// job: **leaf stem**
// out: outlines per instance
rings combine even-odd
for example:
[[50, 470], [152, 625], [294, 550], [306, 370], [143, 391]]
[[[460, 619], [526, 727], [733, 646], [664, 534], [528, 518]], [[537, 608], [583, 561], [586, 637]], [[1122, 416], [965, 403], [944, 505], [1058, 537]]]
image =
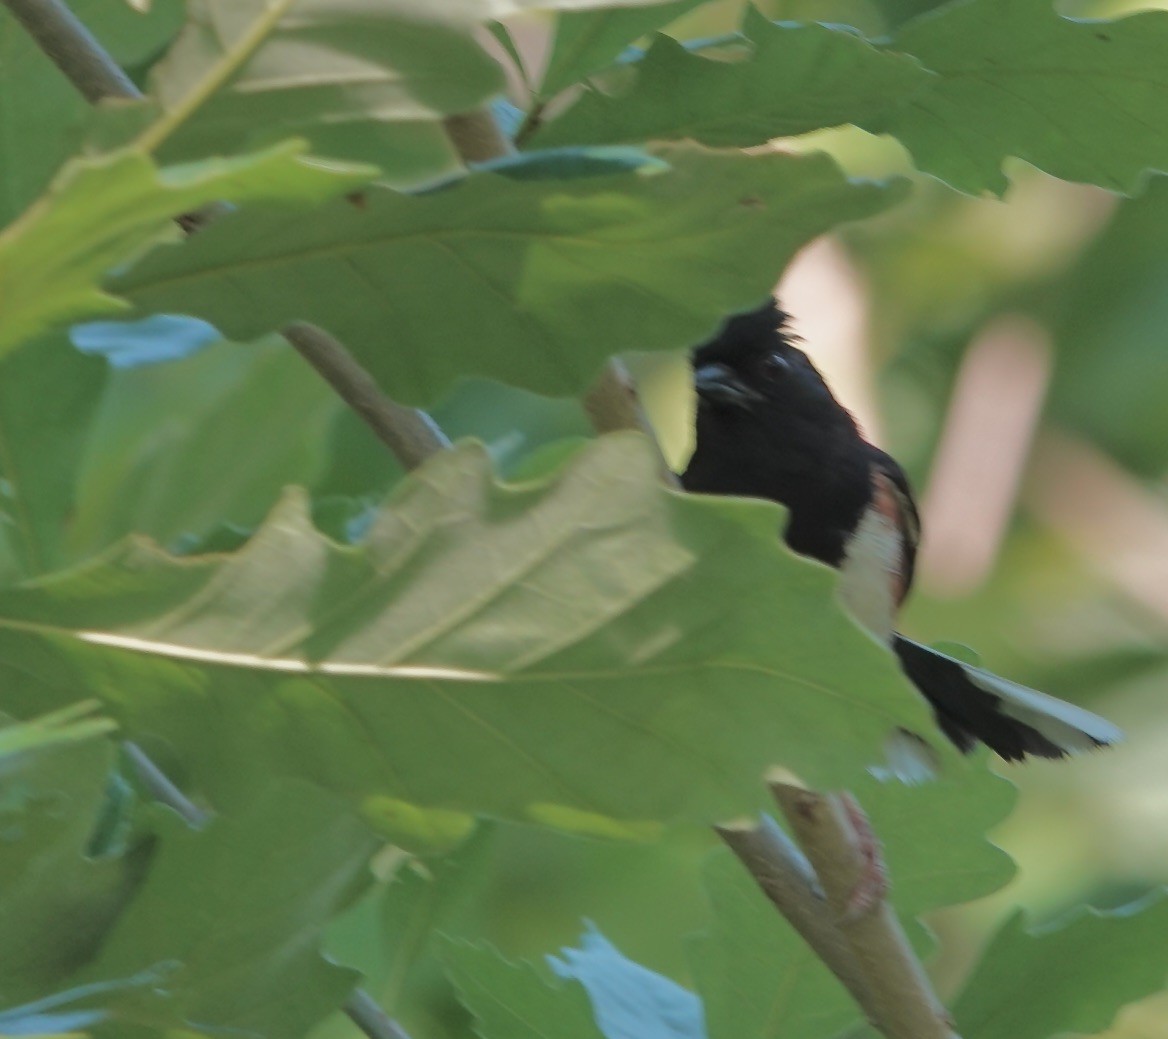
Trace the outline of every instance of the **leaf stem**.
[[542, 124], [542, 118], [547, 104], [546, 100], [537, 98], [533, 101], [516, 133], [514, 138], [516, 146], [521, 148], [527, 140]]
[[275, 0], [228, 49], [222, 59], [212, 65], [206, 74], [170, 109], [144, 130], [134, 143], [145, 152], [153, 152], [220, 89], [229, 81], [265, 40], [295, 0]]

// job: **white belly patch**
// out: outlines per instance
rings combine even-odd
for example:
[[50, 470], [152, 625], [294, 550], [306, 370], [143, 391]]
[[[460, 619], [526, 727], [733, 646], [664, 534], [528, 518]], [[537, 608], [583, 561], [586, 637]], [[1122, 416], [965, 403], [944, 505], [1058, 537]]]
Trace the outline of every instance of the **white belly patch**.
[[884, 643], [890, 641], [899, 604], [899, 591], [902, 585], [903, 547], [901, 530], [877, 508], [868, 508], [846, 546], [838, 590], [839, 599], [851, 615], [865, 628]]

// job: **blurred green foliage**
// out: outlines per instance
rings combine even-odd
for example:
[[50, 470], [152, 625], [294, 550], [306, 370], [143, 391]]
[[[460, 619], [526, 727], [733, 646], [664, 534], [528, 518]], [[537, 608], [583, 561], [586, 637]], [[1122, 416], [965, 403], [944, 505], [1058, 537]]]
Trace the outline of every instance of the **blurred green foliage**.
[[[710, 1037], [828, 1036], [853, 1026], [857, 1012], [700, 823], [759, 806], [761, 767], [775, 759], [856, 791], [884, 841], [896, 906], [969, 1039], [1105, 1029], [1120, 1007], [1164, 982], [1162, 901], [1102, 918], [1065, 912], [1083, 903], [1121, 909], [1168, 881], [1167, 593], [1168, 353], [1168, 195], [1163, 185], [1166, 13], [1143, 11], [1115, 23], [1069, 22], [1042, 0], [778, 0], [569, 5], [467, 1], [435, 16], [416, 3], [308, 5], [314, 19], [277, 21], [253, 53], [232, 50], [265, 5], [156, 1], [150, 14], [78, 0], [75, 9], [152, 96], [142, 107], [95, 117], [5, 12], [0, 19], [0, 438], [0, 711], [26, 720], [0, 728], [0, 1035], [79, 1030], [98, 1037], [234, 1034], [350, 1039], [358, 1033], [337, 1009], [359, 974], [416, 1039], [519, 1034], [517, 1020], [581, 1036], [614, 1035], [610, 983], [639, 986], [637, 1035], [703, 1035], [678, 982], [702, 998]], [[984, 333], [1024, 317], [1049, 368], [1035, 432], [1004, 443], [991, 400], [965, 457], [1023, 470], [978, 570], [958, 588], [929, 549], [904, 625], [915, 638], [970, 643], [988, 667], [1106, 713], [1130, 732], [1128, 746], [1083, 760], [988, 771], [983, 757], [920, 789], [880, 784], [863, 773], [889, 724], [929, 725], [887, 658], [837, 614], [828, 573], [784, 554], [772, 507], [672, 499], [655, 485], [647, 452], [594, 441], [578, 395], [610, 352], [639, 351], [643, 395], [678, 461], [690, 417], [682, 349], [765, 292], [803, 243], [832, 230], [848, 276], [806, 259], [827, 286], [818, 310], [860, 308], [863, 332], [849, 357], [888, 447], [924, 492], [943, 485], [945, 440]], [[271, 331], [290, 319], [313, 319], [342, 336], [392, 394], [424, 402], [450, 437], [480, 440], [412, 477]], [[218, 341], [172, 361], [123, 341], [116, 366], [72, 350], [64, 324], [125, 305], [206, 316], [246, 343]], [[491, 99], [504, 79], [478, 25], [499, 17], [511, 93], [530, 153], [464, 177], [440, 120]], [[99, 719], [36, 715], [91, 695], [218, 819], [196, 832], [150, 802]], [[213, 198], [240, 209], [181, 246], [168, 218]], [[214, 87], [150, 154], [126, 141], [203, 87]], [[1164, 1035], [1164, 1002], [1121, 1013], [1115, 1039]], [[540, 958], [578, 941], [585, 917], [606, 937], [562, 955], [559, 979]], [[973, 518], [988, 492], [979, 468], [954, 507]], [[1082, 2], [1061, 14], [1115, 18], [1141, 5]], [[502, 657], [534, 648], [556, 668], [518, 670]], [[1020, 904], [1056, 930], [1033, 938], [1010, 912]], [[481, 686], [451, 677], [480, 668], [508, 675]], [[307, 142], [245, 154], [295, 133]]]

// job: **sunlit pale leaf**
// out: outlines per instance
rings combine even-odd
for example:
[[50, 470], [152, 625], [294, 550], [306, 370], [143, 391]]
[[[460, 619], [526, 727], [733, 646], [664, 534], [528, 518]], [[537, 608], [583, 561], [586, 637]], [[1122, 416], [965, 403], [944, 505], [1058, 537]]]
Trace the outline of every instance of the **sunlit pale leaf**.
[[760, 775], [769, 764], [783, 763], [819, 785], [848, 785], [863, 775], [894, 725], [930, 732], [931, 723], [888, 655], [835, 608], [832, 572], [787, 554], [776, 538], [779, 510], [762, 503], [699, 499], [666, 491], [657, 484], [653, 454], [638, 435], [607, 437], [575, 456], [564, 473], [545, 485], [494, 486], [484, 452], [475, 446], [437, 456], [401, 487], [359, 549], [339, 549], [310, 528], [299, 496], [289, 497], [250, 544], [235, 556], [175, 560], [136, 542], [86, 570], [0, 596], [0, 649], [7, 699], [18, 708], [63, 686], [100, 695], [133, 735], [163, 737], [196, 784], [222, 806], [253, 800], [277, 775], [298, 775], [356, 796], [382, 822], [421, 808], [492, 814], [605, 833], [646, 832], [637, 821], [712, 817], [749, 808], [761, 799]]
[[[686, 346], [706, 336], [726, 313], [758, 302], [799, 246], [830, 227], [880, 210], [901, 196], [886, 185], [850, 183], [826, 156], [713, 154], [678, 148], [667, 153], [672, 169], [655, 162], [632, 171], [567, 177], [573, 156], [536, 157], [511, 169], [509, 176], [482, 172], [442, 191], [414, 197], [371, 188], [360, 202], [340, 201], [291, 220], [286, 210], [246, 211], [221, 219], [179, 248], [157, 250], [110, 286], [143, 311], [186, 312], [209, 320], [234, 340], [247, 340], [296, 318], [315, 322], [343, 340], [396, 399], [430, 401], [459, 375], [481, 374], [548, 393], [577, 393], [592, 379], [604, 358], [622, 350]], [[628, 163], [582, 152], [579, 163], [622, 171]]]
[[[13, 218], [42, 192], [55, 170], [73, 153], [82, 135], [82, 127], [90, 106], [5, 7], [0, 5], [0, 226]], [[108, 0], [70, 0], [69, 7], [119, 63], [132, 68], [158, 49], [176, 28], [181, 15], [181, 4], [162, 3], [146, 18]]]
[[189, 5], [190, 19], [168, 54], [151, 71], [151, 88], [165, 109], [172, 109], [206, 78], [232, 61], [233, 50], [259, 26], [265, 26], [265, 36], [229, 83], [190, 118], [166, 145], [167, 158], [197, 158], [293, 134], [305, 136], [318, 152], [375, 162], [398, 179], [421, 176], [450, 165], [453, 154], [437, 121], [446, 113], [470, 111], [503, 88], [502, 71], [473, 39], [471, 12], [456, 5], [364, 0], [301, 0], [274, 5], [267, 0], [203, 0]]
[[93, 159], [77, 159], [64, 168], [44, 195], [16, 221], [0, 232], [0, 350], [1, 355], [29, 337], [68, 320], [118, 311], [126, 305], [98, 289], [96, 281], [117, 265], [125, 262], [168, 231], [168, 220], [214, 200], [282, 199], [305, 203], [325, 199], [367, 179], [372, 171], [366, 168], [334, 168], [311, 164], [298, 157], [304, 145], [290, 142], [261, 153], [234, 159], [215, 160], [158, 170], [145, 155], [129, 150]]

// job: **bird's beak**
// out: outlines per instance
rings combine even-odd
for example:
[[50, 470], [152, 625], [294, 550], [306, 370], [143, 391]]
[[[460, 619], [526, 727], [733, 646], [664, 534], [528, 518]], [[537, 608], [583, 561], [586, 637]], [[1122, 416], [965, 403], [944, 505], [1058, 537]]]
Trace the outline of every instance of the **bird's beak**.
[[763, 400], [762, 395], [742, 382], [734, 372], [723, 364], [711, 363], [698, 367], [694, 372], [694, 385], [700, 399], [715, 404], [749, 408], [751, 404]]

